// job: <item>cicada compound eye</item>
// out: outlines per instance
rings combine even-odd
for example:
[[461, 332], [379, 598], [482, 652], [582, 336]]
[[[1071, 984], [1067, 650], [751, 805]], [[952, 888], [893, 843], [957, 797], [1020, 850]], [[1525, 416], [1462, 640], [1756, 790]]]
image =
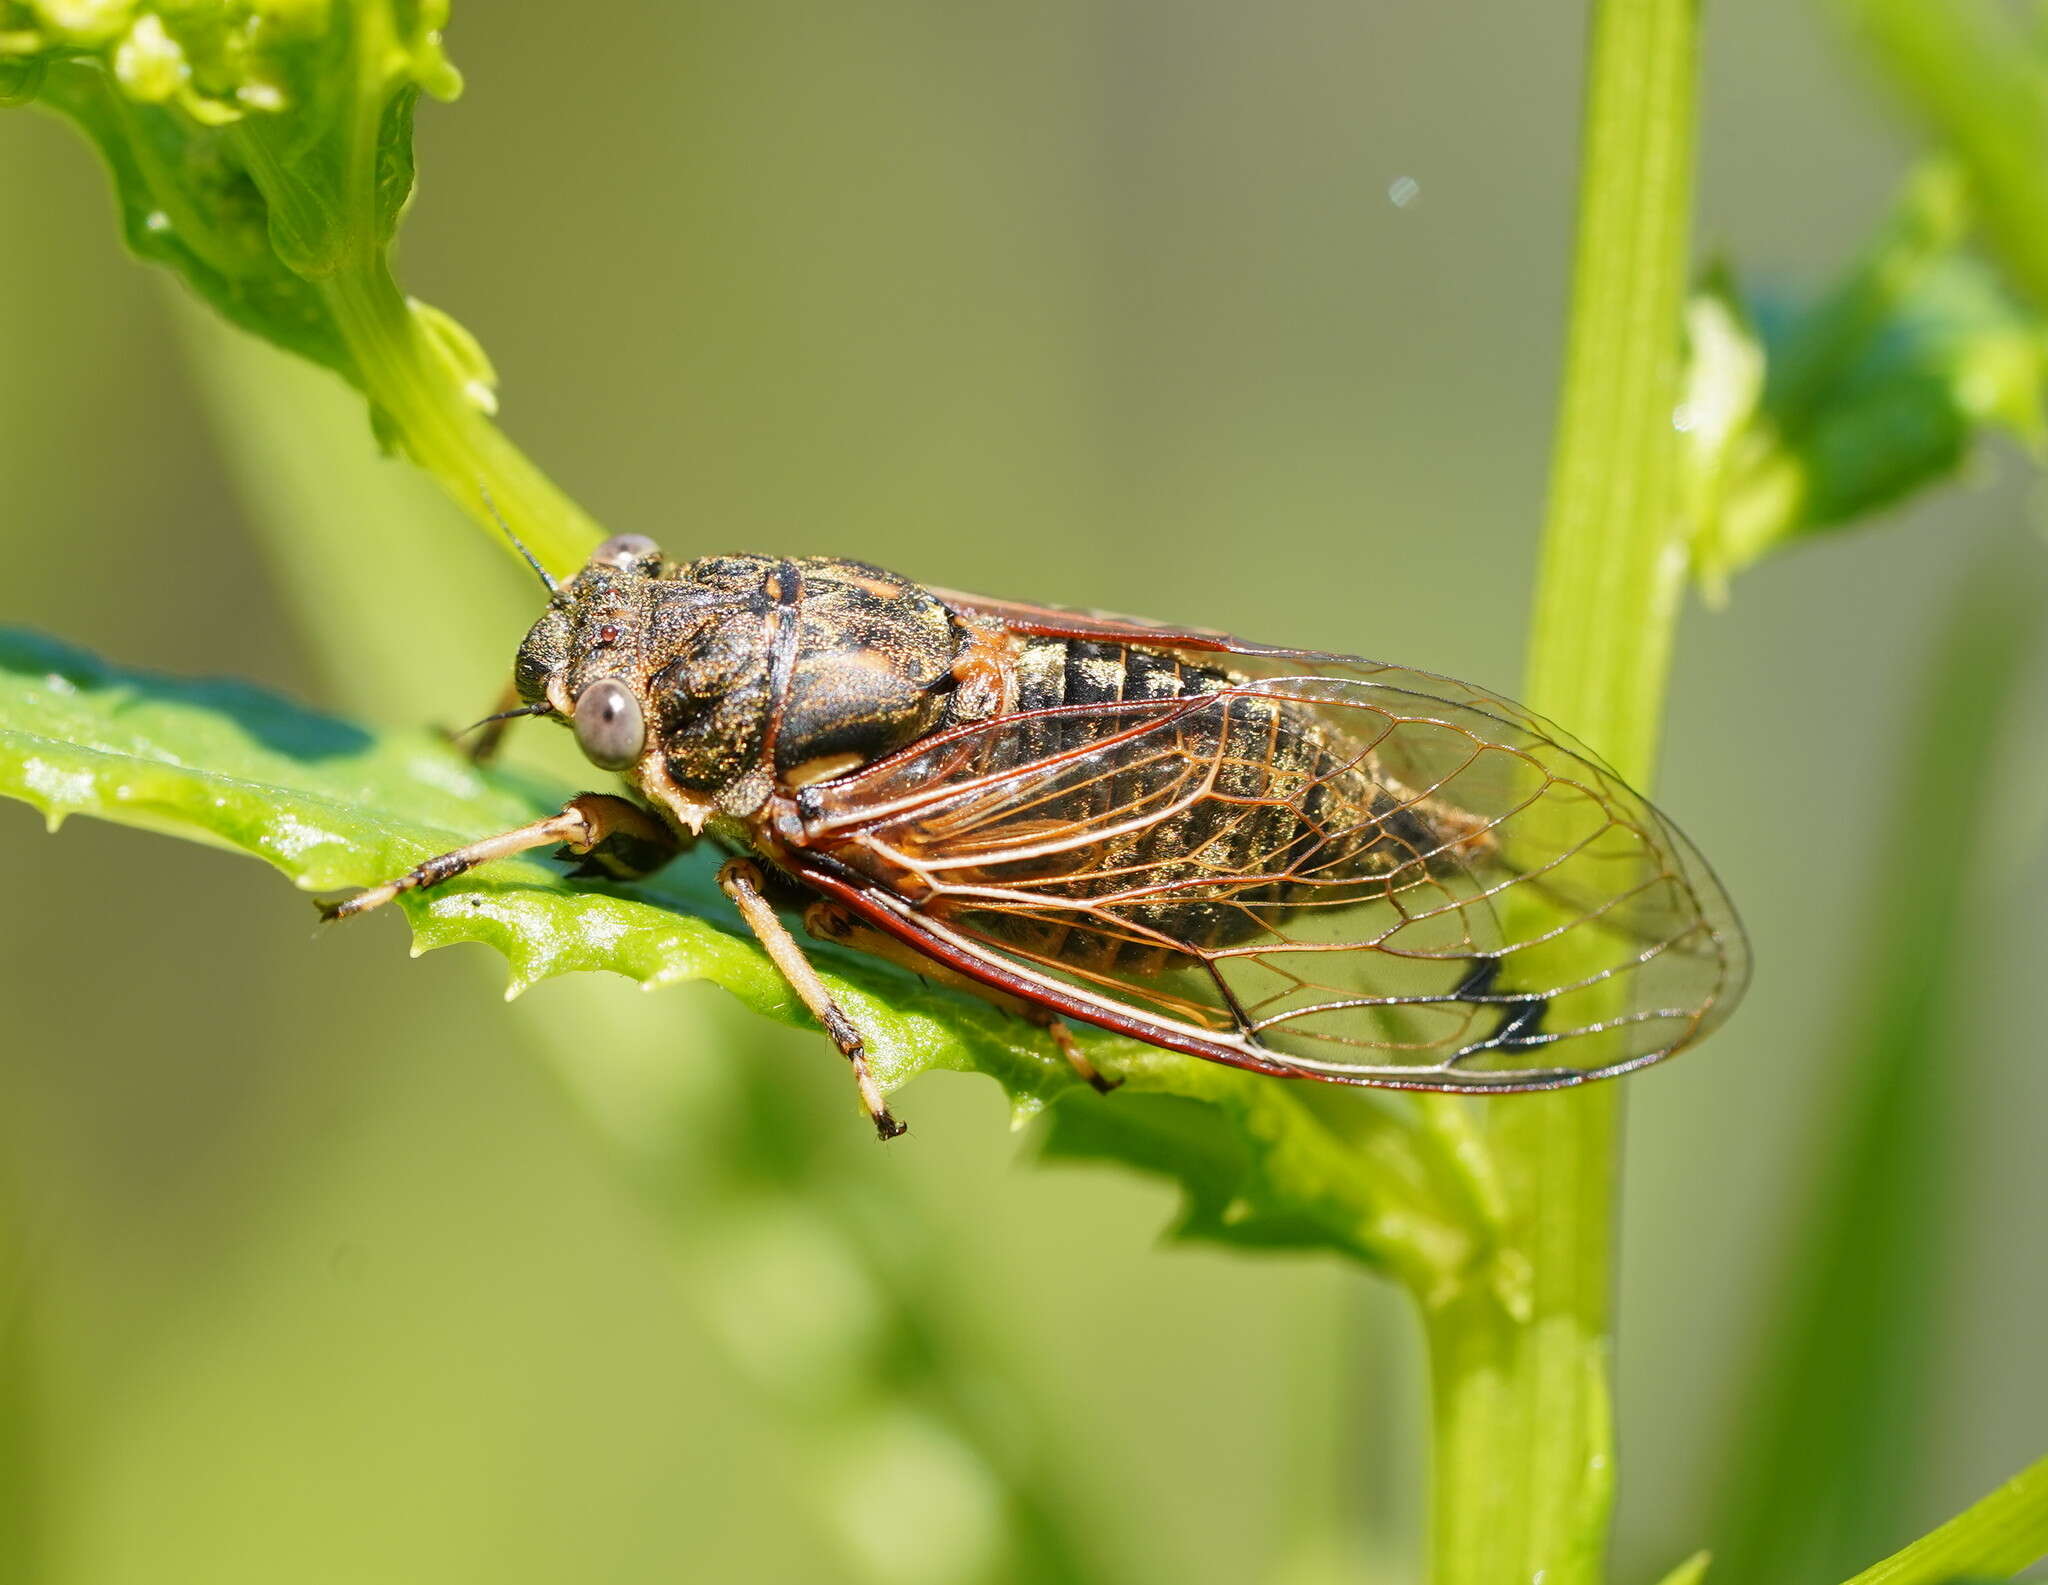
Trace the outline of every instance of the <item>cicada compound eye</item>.
[[645, 558], [660, 556], [660, 549], [649, 536], [633, 533], [615, 535], [603, 542], [593, 554], [592, 561], [629, 571]]
[[622, 771], [637, 763], [646, 748], [646, 730], [642, 706], [629, 688], [615, 678], [598, 679], [583, 689], [575, 701], [572, 722], [578, 745], [589, 760], [603, 770]]

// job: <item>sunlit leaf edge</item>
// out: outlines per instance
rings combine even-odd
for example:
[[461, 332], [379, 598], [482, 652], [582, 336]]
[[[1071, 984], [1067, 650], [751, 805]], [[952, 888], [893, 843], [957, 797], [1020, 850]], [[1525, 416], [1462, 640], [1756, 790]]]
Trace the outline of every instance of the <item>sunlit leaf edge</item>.
[[[513, 771], [479, 771], [430, 732], [377, 733], [234, 681], [181, 679], [119, 668], [42, 635], [0, 628], [0, 793], [37, 807], [53, 828], [75, 813], [189, 838], [261, 858], [308, 891], [328, 892], [381, 880], [429, 854], [550, 811], [571, 788], [547, 788]], [[817, 955], [835, 994], [871, 1039], [877, 1075], [891, 1091], [929, 1070], [977, 1071], [1001, 1083], [1019, 1124], [1049, 1111], [1048, 1156], [1117, 1162], [1176, 1181], [1188, 1200], [1177, 1234], [1255, 1247], [1320, 1248], [1391, 1270], [1428, 1298], [1470, 1265], [1480, 1243], [1442, 1172], [1397, 1110], [1375, 1110], [1341, 1140], [1282, 1084], [1092, 1032], [1082, 1038], [1127, 1088], [1105, 1099], [1080, 1086], [1041, 1033], [977, 1001], [865, 957], [820, 947]], [[465, 941], [494, 947], [510, 965], [509, 995], [558, 973], [608, 970], [652, 988], [695, 980], [714, 981], [755, 1011], [799, 1027], [811, 1021], [710, 884], [716, 854], [700, 851], [634, 888], [568, 880], [563, 866], [533, 855], [492, 865], [404, 903], [417, 953]], [[1210, 1114], [1199, 1128], [1161, 1127], [1160, 1100], [1199, 1103]]]

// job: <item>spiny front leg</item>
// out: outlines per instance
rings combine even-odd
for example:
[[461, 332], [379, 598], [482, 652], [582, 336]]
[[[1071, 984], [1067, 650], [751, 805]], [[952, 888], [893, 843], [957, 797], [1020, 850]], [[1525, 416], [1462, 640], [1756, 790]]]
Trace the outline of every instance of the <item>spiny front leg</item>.
[[426, 860], [395, 879], [367, 889], [337, 903], [322, 905], [322, 918], [331, 921], [349, 918], [389, 902], [406, 892], [433, 887], [492, 860], [551, 845], [561, 845], [578, 854], [587, 854], [617, 837], [640, 852], [673, 854], [678, 844], [673, 834], [646, 810], [617, 795], [585, 793], [570, 800], [558, 814]]
[[888, 1110], [884, 1096], [867, 1063], [864, 1038], [835, 1001], [801, 947], [762, 893], [763, 874], [756, 862], [737, 857], [721, 867], [717, 879], [786, 980], [852, 1066], [861, 1099], [881, 1139], [887, 1141], [907, 1131]]

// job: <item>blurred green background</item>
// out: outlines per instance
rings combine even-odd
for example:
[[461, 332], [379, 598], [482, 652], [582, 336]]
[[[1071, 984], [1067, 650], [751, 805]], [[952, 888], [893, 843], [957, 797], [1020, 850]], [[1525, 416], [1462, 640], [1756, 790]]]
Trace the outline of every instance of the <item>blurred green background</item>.
[[[408, 961], [395, 919], [314, 941], [310, 908], [269, 872], [192, 846], [79, 820], [51, 841], [27, 808], [0, 805], [0, 1139], [16, 1314], [6, 1353], [5, 1577], [57, 1582], [1063, 1579], [1307, 1583], [1413, 1575], [1422, 1471], [1420, 1351], [1401, 1303], [1334, 1264], [1157, 1247], [1166, 1192], [1107, 1170], [1025, 1170], [993, 1086], [947, 1075], [903, 1097], [911, 1138], [877, 1149], [824, 1042], [743, 1017], [711, 991], [554, 981], [507, 1008], [483, 952]], [[936, 583], [1159, 615], [1395, 659], [1513, 689], [1536, 550], [1566, 285], [1581, 40], [1572, 9], [1141, 0], [1011, 7], [792, 3], [611, 8], [602, 52], [563, 47], [552, 8], [462, 5], [449, 39], [469, 91], [420, 115], [421, 194], [402, 241], [403, 283], [472, 327], [500, 366], [508, 430], [600, 519], [685, 553], [741, 548], [857, 555]], [[1660, 790], [1744, 907], [1761, 963], [1749, 1008], [1707, 1051], [1631, 1081], [1618, 1379], [1623, 1461], [1616, 1578], [1644, 1578], [1709, 1540], [1760, 1328], [1841, 1116], [1852, 972], [1891, 875], [1956, 855], [1953, 831], [1900, 852], [1885, 828], [1951, 591], [1990, 546], [2034, 532], [2029, 472], [2007, 457], [1893, 522], [1773, 560], [1683, 630]], [[531, 590], [398, 463], [372, 461], [360, 405], [338, 386], [229, 339], [119, 252], [103, 178], [67, 128], [24, 113], [0, 123], [0, 621], [42, 627], [133, 665], [236, 674], [389, 722], [463, 721], [487, 709], [531, 606]], [[2001, 757], [1986, 816], [1996, 859], [1968, 887], [1964, 1012], [1922, 1160], [1939, 1225], [1925, 1362], [1873, 1553], [1914, 1536], [2042, 1451], [2048, 1220], [2040, 1215], [2048, 747], [2034, 730]], [[1815, 9], [1731, 0], [1710, 8], [1700, 244], [1768, 285], [1823, 282], [1878, 224], [1911, 149]], [[290, 558], [293, 523], [360, 513], [360, 552], [337, 565]], [[391, 619], [361, 629], [322, 588], [383, 587]], [[2014, 719], [2044, 718], [2038, 656]]]

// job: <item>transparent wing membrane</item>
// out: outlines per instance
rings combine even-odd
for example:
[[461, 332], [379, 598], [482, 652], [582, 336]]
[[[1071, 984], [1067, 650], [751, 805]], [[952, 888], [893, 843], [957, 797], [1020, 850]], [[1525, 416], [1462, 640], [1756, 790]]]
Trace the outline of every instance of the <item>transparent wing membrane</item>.
[[1747, 978], [1746, 944], [1723, 890], [1690, 844], [1662, 815], [1589, 754], [1519, 707], [1452, 680], [1337, 658], [1309, 656], [1233, 648], [1231, 665], [1278, 672], [1187, 697], [1123, 701], [1009, 716], [951, 732], [803, 794], [808, 841], [840, 877], [832, 889], [926, 951], [1077, 1017], [1244, 1066], [1350, 1082], [1480, 1090], [1547, 1087], [1639, 1067], [1695, 1042], [1727, 1016]]

